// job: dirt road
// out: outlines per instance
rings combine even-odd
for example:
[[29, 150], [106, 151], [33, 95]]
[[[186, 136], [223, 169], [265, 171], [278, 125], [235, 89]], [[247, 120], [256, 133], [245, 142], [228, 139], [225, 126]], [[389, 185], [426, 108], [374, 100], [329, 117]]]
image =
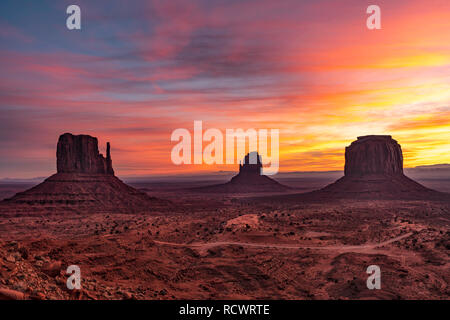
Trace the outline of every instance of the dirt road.
[[310, 246], [290, 244], [255, 243], [241, 242], [223, 241], [203, 243], [194, 243], [188, 244], [159, 241], [155, 240], [155, 244], [183, 247], [187, 247], [200, 250], [205, 251], [214, 247], [231, 245], [247, 247], [265, 248], [288, 249], [303, 249], [326, 250], [332, 250], [338, 252], [365, 252], [378, 247], [384, 246], [408, 237], [414, 233], [410, 232], [382, 242], [376, 243], [349, 246], [343, 245], [321, 246]]

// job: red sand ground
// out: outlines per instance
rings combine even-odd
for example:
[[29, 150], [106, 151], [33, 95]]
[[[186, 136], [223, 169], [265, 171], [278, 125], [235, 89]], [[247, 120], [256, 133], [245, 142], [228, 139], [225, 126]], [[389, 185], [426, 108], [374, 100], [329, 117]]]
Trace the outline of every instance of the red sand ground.
[[[0, 219], [0, 297], [49, 299], [449, 299], [450, 203], [441, 201], [343, 200], [316, 203], [292, 202], [249, 203], [242, 197], [177, 193], [152, 190], [151, 196], [172, 200], [172, 208], [159, 209], [147, 214], [130, 214], [55, 212], [51, 214], [27, 212], [13, 213]], [[79, 265], [82, 275], [82, 289], [76, 292], [67, 290], [65, 270], [71, 264]], [[366, 268], [373, 264], [380, 266], [382, 290], [368, 290]]]

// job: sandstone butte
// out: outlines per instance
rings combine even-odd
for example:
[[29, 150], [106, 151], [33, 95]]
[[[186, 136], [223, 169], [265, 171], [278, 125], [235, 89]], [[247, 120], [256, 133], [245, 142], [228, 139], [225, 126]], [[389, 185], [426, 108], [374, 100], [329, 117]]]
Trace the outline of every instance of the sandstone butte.
[[348, 146], [345, 150], [345, 161], [344, 176], [333, 183], [316, 192], [310, 193], [314, 196], [319, 196], [327, 198], [335, 198], [399, 199], [397, 200], [415, 198], [432, 199], [441, 197], [446, 195], [441, 193], [427, 188], [406, 176], [403, 171], [403, 156], [401, 146], [390, 135], [369, 135], [359, 137]]
[[247, 193], [270, 192], [274, 193], [288, 191], [292, 188], [281, 184], [268, 176], [262, 174], [262, 165], [261, 156], [256, 152], [251, 152], [245, 156], [243, 160], [239, 165], [239, 173], [235, 176], [227, 183], [208, 186], [192, 189], [194, 191], [216, 193]]
[[115, 212], [128, 213], [152, 211], [156, 209], [166, 207], [170, 202], [149, 196], [145, 193], [126, 184], [114, 175], [111, 156], [111, 145], [107, 142], [106, 157], [99, 153], [97, 138], [87, 135], [76, 135], [65, 133], [59, 137], [56, 155], [57, 173], [51, 176], [40, 184], [3, 201], [0, 207], [2, 213], [18, 213], [31, 214], [45, 211], [49, 213], [65, 211], [94, 212]]
[[403, 156], [401, 146], [390, 135], [369, 135], [359, 137], [345, 148], [345, 164], [343, 177], [319, 190], [306, 193], [283, 195], [265, 199], [258, 198], [254, 200], [271, 202], [284, 201], [318, 201], [355, 200], [359, 199], [372, 200], [382, 199], [391, 200], [448, 200], [450, 195], [429, 189], [406, 176], [403, 171]]

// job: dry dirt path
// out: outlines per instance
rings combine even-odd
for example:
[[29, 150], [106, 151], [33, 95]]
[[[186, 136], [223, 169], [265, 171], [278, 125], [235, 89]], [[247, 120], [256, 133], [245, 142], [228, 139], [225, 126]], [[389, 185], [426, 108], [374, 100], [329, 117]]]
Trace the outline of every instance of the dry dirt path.
[[162, 245], [181, 247], [187, 247], [204, 251], [214, 247], [232, 245], [247, 247], [265, 248], [288, 249], [303, 249], [326, 250], [332, 250], [338, 252], [367, 252], [378, 247], [384, 246], [411, 236], [413, 232], [409, 232], [405, 234], [382, 242], [376, 243], [357, 245], [353, 245], [349, 246], [345, 245], [316, 246], [310, 246], [290, 244], [282, 244], [260, 243], [237, 242], [229, 241], [223, 241], [203, 243], [193, 243], [189, 244], [185, 243], [177, 243], [160, 241], [154, 240], [154, 243]]

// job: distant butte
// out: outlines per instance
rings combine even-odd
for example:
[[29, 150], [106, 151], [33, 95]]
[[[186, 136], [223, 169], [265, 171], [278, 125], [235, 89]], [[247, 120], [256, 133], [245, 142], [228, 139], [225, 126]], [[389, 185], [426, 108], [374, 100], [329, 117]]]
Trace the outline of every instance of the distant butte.
[[403, 171], [403, 156], [401, 146], [390, 135], [370, 135], [359, 137], [348, 146], [345, 150], [345, 161], [344, 176], [333, 183], [319, 190], [307, 193], [277, 197], [278, 201], [283, 197], [284, 200], [325, 200], [329, 199], [333, 200], [346, 199], [381, 199], [404, 200], [416, 199], [431, 200], [450, 200], [450, 195], [445, 193], [438, 192], [427, 188], [406, 176]]
[[382, 176], [403, 175], [403, 158], [401, 146], [391, 136], [385, 135], [369, 135], [359, 137], [348, 146], [345, 150], [345, 162], [344, 175], [349, 176], [382, 175]]
[[320, 190], [321, 193], [326, 194], [332, 197], [380, 198], [418, 198], [427, 197], [439, 193], [425, 187], [404, 175], [403, 170], [403, 156], [401, 146], [391, 136], [385, 135], [371, 135], [359, 137], [345, 149], [345, 162], [344, 177]]
[[193, 191], [217, 193], [246, 193], [269, 192], [284, 192], [290, 190], [291, 188], [281, 184], [265, 175], [262, 174], [262, 165], [261, 156], [256, 152], [251, 152], [245, 156], [243, 161], [239, 166], [239, 173], [235, 176], [227, 183], [214, 185], [191, 189]]
[[57, 148], [57, 173], [51, 176], [39, 185], [18, 194], [2, 202], [2, 213], [6, 203], [10, 207], [6, 210], [33, 214], [38, 211], [57, 212], [63, 211], [96, 212], [121, 212], [121, 213], [150, 211], [156, 207], [166, 206], [169, 202], [154, 198], [124, 183], [113, 174], [110, 143], [107, 143], [106, 159], [99, 151], [97, 138], [87, 135], [73, 135], [68, 132], [59, 137]]

